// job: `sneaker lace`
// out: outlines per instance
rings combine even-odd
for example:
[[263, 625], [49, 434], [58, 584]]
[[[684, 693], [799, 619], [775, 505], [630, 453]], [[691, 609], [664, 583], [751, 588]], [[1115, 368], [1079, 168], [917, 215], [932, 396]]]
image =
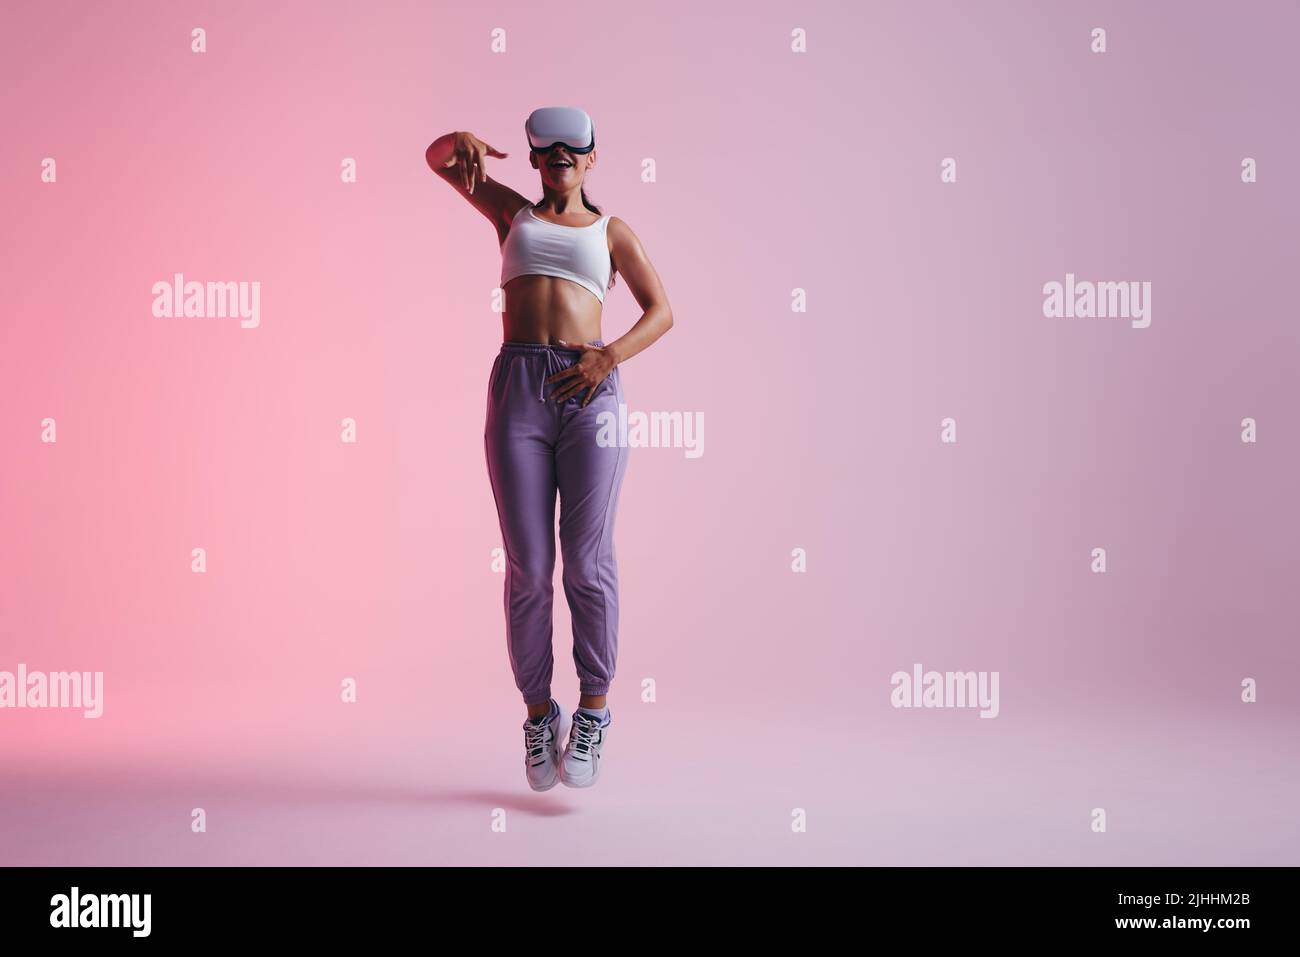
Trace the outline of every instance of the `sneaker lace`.
[[546, 733], [549, 727], [549, 723], [541, 723], [535, 726], [530, 724], [525, 727], [525, 745], [530, 757], [536, 757], [544, 753], [546, 742]]
[[571, 750], [579, 751], [585, 754], [590, 753], [596, 737], [602, 726], [594, 719], [579, 713], [572, 727], [569, 745]]

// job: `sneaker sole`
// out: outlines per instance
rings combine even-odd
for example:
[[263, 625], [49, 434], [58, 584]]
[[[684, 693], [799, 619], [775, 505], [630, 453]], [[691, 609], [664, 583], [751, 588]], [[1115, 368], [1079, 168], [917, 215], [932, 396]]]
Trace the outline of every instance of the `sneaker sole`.
[[529, 784], [530, 788], [535, 792], [545, 792], [554, 788], [559, 782], [559, 776], [557, 775], [556, 779], [547, 785], [541, 786], [534, 785], [530, 780]]
[[560, 779], [562, 783], [568, 787], [576, 789], [580, 789], [592, 787], [596, 783], [599, 776], [599, 768], [598, 768], [590, 779], [584, 782], [575, 782], [569, 779], [561, 771]]

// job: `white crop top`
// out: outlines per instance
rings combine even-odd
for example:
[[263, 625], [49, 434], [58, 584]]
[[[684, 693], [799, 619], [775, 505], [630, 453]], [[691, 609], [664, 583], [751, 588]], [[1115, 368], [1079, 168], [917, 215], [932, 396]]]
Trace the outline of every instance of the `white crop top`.
[[573, 281], [587, 289], [603, 303], [611, 275], [611, 262], [607, 238], [608, 215], [603, 215], [595, 223], [580, 227], [562, 225], [545, 220], [537, 216], [530, 205], [524, 205], [515, 216], [502, 248], [501, 287], [517, 276], [528, 274], [555, 276]]

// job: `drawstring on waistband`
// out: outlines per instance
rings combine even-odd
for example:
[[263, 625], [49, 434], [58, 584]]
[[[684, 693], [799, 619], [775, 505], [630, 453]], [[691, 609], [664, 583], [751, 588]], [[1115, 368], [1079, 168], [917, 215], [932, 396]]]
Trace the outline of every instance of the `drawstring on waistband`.
[[[547, 380], [557, 371], [559, 353], [563, 352], [576, 353], [581, 353], [581, 347], [574, 347], [554, 346], [536, 343], [522, 343], [506, 342], [502, 345], [501, 354], [526, 355], [545, 355], [546, 372], [540, 377], [538, 397], [539, 401], [545, 401], [544, 391]], [[593, 340], [588, 344], [600, 347], [606, 345], [602, 339]]]
[[547, 381], [553, 373], [555, 362], [555, 351], [549, 348], [545, 348], [545, 371], [539, 378], [539, 391], [538, 395], [539, 401], [545, 401], [544, 390]]

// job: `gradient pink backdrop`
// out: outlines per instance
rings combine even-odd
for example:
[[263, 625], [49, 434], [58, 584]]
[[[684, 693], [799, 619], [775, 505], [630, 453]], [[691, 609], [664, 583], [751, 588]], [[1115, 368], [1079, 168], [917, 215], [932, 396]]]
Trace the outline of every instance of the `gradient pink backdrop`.
[[[1296, 616], [1297, 352], [1297, 8], [1291, 3], [672, 3], [645, 4], [168, 2], [6, 4], [0, 40], [6, 313], [1, 364], [0, 670], [103, 670], [106, 714], [0, 710], [0, 862], [17, 864], [470, 863], [1296, 864], [1300, 862]], [[424, 166], [424, 147], [444, 131], [467, 128], [510, 155], [488, 171], [525, 195], [540, 195], [521, 130], [528, 111], [555, 102], [585, 107], [601, 137], [588, 195], [636, 230], [666, 284], [676, 328], [622, 370], [632, 409], [702, 411], [706, 454], [634, 449], [618, 524], [624, 619], [607, 767], [593, 792], [528, 792], [520, 764], [522, 709], [505, 658], [496, 516], [481, 451], [485, 384], [501, 330], [490, 303], [501, 263], [493, 229]], [[889, 675], [916, 662], [941, 670], [1000, 670], [1002, 715], [891, 709]], [[1153, 282], [1153, 324], [1043, 318], [1041, 286], [1069, 271], [1085, 279]], [[262, 282], [262, 323], [153, 317], [151, 285], [179, 270], [191, 279]], [[557, 602], [556, 694], [576, 702], [566, 609]], [[620, 336], [640, 313], [622, 282], [606, 301], [605, 338]], [[959, 444], [938, 444], [943, 417], [958, 419]], [[1244, 416], [1259, 420], [1259, 444], [1238, 441]], [[359, 703], [339, 703], [340, 680], [358, 679]], [[58, 419], [58, 445], [38, 441], [43, 417]], [[1240, 183], [1242, 157], [1258, 159], [1259, 183]], [[358, 420], [358, 444], [339, 442], [340, 419]], [[1109, 833], [1089, 831], [1091, 808], [1107, 808]], [[1095, 546], [1108, 548], [1109, 573], [1089, 573]], [[1088, 52], [1095, 26], [1108, 29], [1109, 53]], [[208, 833], [190, 834], [190, 808], [207, 810]], [[208, 574], [188, 570], [193, 547], [208, 549]], [[359, 183], [340, 183], [342, 158], [357, 158]], [[958, 183], [938, 182], [945, 156], [958, 159]], [[790, 833], [792, 808], [808, 810], [808, 834]], [[789, 52], [792, 28], [808, 30], [808, 53]], [[1259, 680], [1259, 703], [1238, 700], [1246, 676]], [[190, 53], [192, 27], [207, 29], [208, 53]], [[792, 548], [808, 549], [808, 573], [790, 572]], [[57, 159], [58, 184], [40, 182], [42, 158]], [[489, 831], [494, 807], [508, 809], [508, 832]], [[793, 288], [807, 289], [808, 313], [790, 312]], [[639, 702], [643, 678], [657, 681], [658, 702]], [[658, 182], [639, 181], [644, 157], [657, 161]], [[489, 52], [496, 27], [507, 31], [508, 53]]]

